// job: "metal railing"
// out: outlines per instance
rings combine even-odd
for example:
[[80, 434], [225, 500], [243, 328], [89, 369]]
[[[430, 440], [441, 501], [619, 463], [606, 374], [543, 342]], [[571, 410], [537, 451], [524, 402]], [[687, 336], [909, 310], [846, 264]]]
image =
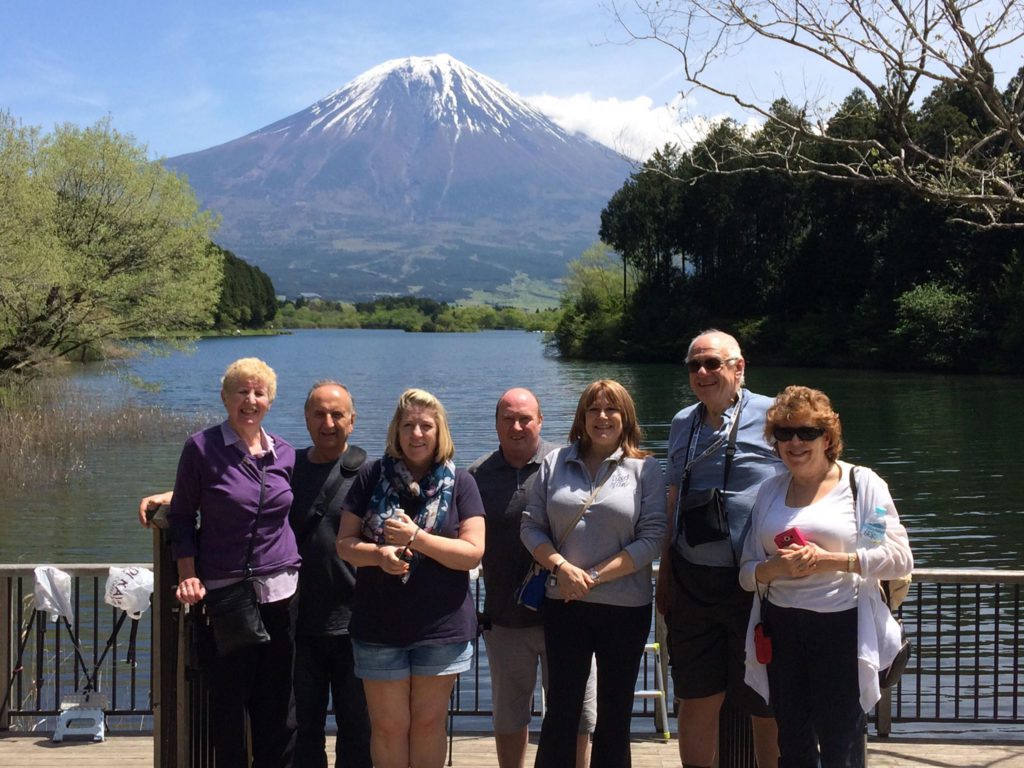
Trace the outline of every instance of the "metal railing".
[[[0, 565], [0, 685], [10, 684], [9, 704], [0, 714], [0, 730], [51, 730], [64, 696], [83, 689], [95, 666], [97, 689], [109, 698], [108, 726], [111, 730], [152, 729], [157, 735], [157, 754], [169, 755], [188, 748], [179, 723], [203, 730], [195, 693], [197, 674], [188, 658], [187, 625], [173, 600], [160, 598], [174, 578], [172, 562], [158, 554], [157, 586], [153, 609], [144, 615], [139, 628], [136, 667], [123, 662], [129, 633], [125, 624], [103, 656], [120, 612], [103, 604], [103, 584], [109, 565], [60, 565], [74, 577], [73, 596], [75, 617], [70, 629], [32, 614], [33, 567], [25, 565]], [[1024, 572], [975, 569], [919, 569], [900, 613], [915, 652], [899, 685], [886, 693], [874, 716], [878, 734], [889, 735], [894, 723], [983, 723], [1024, 726], [1024, 688], [1022, 684], [1022, 588]], [[454, 700], [456, 723], [472, 724], [471, 718], [487, 718], [491, 715], [486, 655], [481, 642], [475, 668], [461, 676]], [[637, 701], [635, 716], [654, 718], [652, 702]], [[652, 687], [652, 667], [641, 667], [642, 687]], [[652, 635], [660, 635], [663, 625], [652, 623]], [[72, 635], [79, 640], [81, 656], [75, 651]]]
[[134, 663], [125, 661], [131, 633], [131, 622], [119, 621], [124, 613], [103, 603], [104, 587], [110, 565], [71, 564], [58, 566], [72, 576], [73, 620], [53, 622], [44, 612], [35, 611], [33, 597], [35, 583], [32, 566], [0, 565], [0, 703], [0, 730], [10, 729], [12, 718], [20, 730], [51, 730], [67, 696], [90, 688], [106, 696], [108, 721], [113, 727], [139, 727], [142, 717], [152, 715], [151, 684], [154, 668], [152, 633], [152, 612], [147, 612], [139, 622]]
[[899, 611], [913, 648], [912, 659], [898, 686], [890, 690], [877, 709], [876, 725], [880, 735], [888, 735], [893, 722], [1024, 724], [1024, 690], [1021, 685], [1022, 643], [1022, 611], [1021, 594], [1024, 572], [980, 569], [920, 569], [914, 572], [910, 593]]

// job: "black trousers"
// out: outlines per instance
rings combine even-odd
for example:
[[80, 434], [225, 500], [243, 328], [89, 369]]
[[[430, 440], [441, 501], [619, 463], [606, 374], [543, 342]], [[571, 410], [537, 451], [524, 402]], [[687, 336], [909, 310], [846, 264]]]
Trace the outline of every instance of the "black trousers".
[[271, 640], [268, 644], [242, 649], [223, 657], [217, 656], [210, 627], [201, 626], [200, 652], [208, 687], [212, 739], [215, 751], [217, 768], [251, 768], [246, 745], [246, 714], [249, 718], [252, 744], [252, 768], [292, 768], [295, 734], [295, 720], [292, 675], [294, 651], [294, 614], [293, 597], [278, 602], [260, 604], [260, 613]]
[[768, 603], [765, 620], [772, 637], [773, 658], [768, 667], [770, 696], [778, 726], [781, 768], [865, 768], [864, 731], [867, 717], [860, 707], [857, 653], [857, 609], [828, 613], [791, 608], [781, 608]]
[[597, 666], [597, 722], [593, 737], [591, 768], [627, 768], [631, 765], [630, 730], [636, 680], [651, 621], [651, 606], [627, 607], [546, 599], [542, 609], [549, 674], [547, 706], [535, 763], [535, 768], [565, 768], [574, 764], [585, 689], [593, 656]]
[[294, 768], [327, 768], [328, 762], [325, 747], [325, 729], [329, 698], [333, 698], [337, 735], [335, 754], [335, 768], [372, 768], [370, 749], [370, 724], [362, 681], [355, 676], [351, 639], [348, 635], [306, 636], [298, 635], [296, 641], [294, 682], [296, 707], [297, 733]]

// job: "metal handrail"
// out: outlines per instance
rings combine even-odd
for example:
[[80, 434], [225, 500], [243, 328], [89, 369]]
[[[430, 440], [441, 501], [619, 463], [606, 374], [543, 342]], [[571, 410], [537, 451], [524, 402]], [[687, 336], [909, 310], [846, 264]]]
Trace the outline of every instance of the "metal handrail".
[[[879, 735], [889, 734], [894, 723], [968, 722], [1024, 726], [1024, 645], [1022, 641], [1024, 571], [965, 568], [923, 568], [915, 570], [910, 593], [899, 612], [915, 650], [901, 683], [884, 696], [874, 718]], [[0, 713], [0, 730], [10, 729], [12, 718], [35, 720], [42, 726], [59, 712], [60, 698], [84, 684], [84, 677], [65, 631], [33, 628], [20, 671], [14, 668], [24, 629], [30, 619], [33, 565], [0, 563], [0, 686], [15, 681], [8, 710]], [[172, 600], [161, 600], [161, 609], [148, 611], [140, 626], [137, 669], [124, 669], [116, 647], [100, 670], [101, 690], [111, 692], [111, 730], [134, 726], [159, 710], [160, 684], [150, 685], [162, 675], [161, 652], [153, 650], [159, 633], [157, 613], [178, 623], [178, 614]], [[74, 577], [76, 610], [74, 630], [81, 639], [87, 664], [93, 665], [99, 657], [118, 613], [102, 603], [102, 582], [111, 564], [58, 564]], [[479, 664], [474, 671], [463, 675], [455, 697], [457, 718], [490, 716], [489, 702], [480, 694], [487, 686]], [[644, 703], [636, 715], [653, 717], [655, 712]], [[651, 634], [663, 631], [654, 621]], [[180, 648], [167, 655], [180, 658]]]
[[[53, 624], [44, 613], [35, 611], [33, 603], [34, 565], [0, 563], [0, 730], [8, 730], [14, 717], [32, 721], [32, 728], [52, 729], [53, 719], [60, 713], [61, 703], [68, 695], [83, 690], [94, 671], [98, 690], [107, 695], [109, 707], [106, 711], [112, 725], [121, 725], [124, 717], [140, 718], [152, 714], [151, 687], [154, 664], [151, 641], [153, 626], [152, 612], [146, 612], [139, 625], [136, 664], [126, 667], [119, 658], [120, 650], [126, 645], [130, 633], [127, 624], [115, 631], [121, 611], [103, 604], [104, 581], [112, 564], [87, 564], [75, 563], [56, 566], [72, 576], [72, 597], [74, 616], [69, 629], [61, 623]], [[117, 566], [150, 568], [149, 564], [125, 563]], [[115, 643], [105, 657], [104, 652], [110, 640]]]

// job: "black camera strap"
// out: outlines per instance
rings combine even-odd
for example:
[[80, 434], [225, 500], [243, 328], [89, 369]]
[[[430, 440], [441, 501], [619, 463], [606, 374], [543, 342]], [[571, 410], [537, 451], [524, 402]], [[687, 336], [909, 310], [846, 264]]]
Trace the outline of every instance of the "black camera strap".
[[260, 494], [256, 514], [254, 518], [249, 540], [244, 570], [244, 579], [251, 579], [253, 575], [251, 563], [259, 521], [265, 497], [265, 493], [266, 455], [260, 460]]
[[[694, 465], [716, 452], [726, 440], [723, 436], [716, 440], [698, 456], [694, 457], [699, 434], [699, 426], [703, 421], [706, 410], [704, 404], [700, 403], [695, 411], [691, 426], [690, 436], [688, 442], [687, 463], [684, 469], [679, 496], [681, 498], [687, 494], [689, 490], [690, 474]], [[732, 461], [736, 451], [736, 441], [744, 400], [744, 392], [741, 388], [736, 403], [727, 441], [723, 477], [722, 492], [726, 490], [730, 473]]]

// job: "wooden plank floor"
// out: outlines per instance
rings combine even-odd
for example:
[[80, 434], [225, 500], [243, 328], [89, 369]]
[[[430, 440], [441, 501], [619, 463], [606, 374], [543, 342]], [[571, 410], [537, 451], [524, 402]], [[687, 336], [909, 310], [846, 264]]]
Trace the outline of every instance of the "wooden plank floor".
[[[152, 768], [152, 738], [147, 736], [111, 735], [102, 743], [78, 742], [52, 743], [46, 735], [32, 734], [0, 736], [0, 768]], [[1024, 742], [993, 744], [975, 741], [959, 743], [901, 739], [877, 739], [869, 742], [869, 768], [1024, 768]], [[494, 768], [497, 764], [492, 737], [486, 733], [455, 736], [453, 766], [460, 768]], [[680, 764], [675, 740], [668, 743], [635, 735], [632, 746], [633, 768], [678, 768]], [[532, 765], [536, 738], [533, 734], [527, 757], [527, 765]]]

